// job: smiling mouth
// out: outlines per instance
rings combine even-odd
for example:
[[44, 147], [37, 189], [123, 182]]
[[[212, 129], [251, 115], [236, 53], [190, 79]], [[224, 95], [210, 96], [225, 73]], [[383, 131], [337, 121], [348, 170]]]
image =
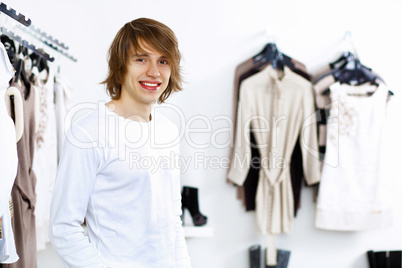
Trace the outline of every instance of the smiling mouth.
[[155, 90], [159, 89], [160, 85], [162, 84], [158, 82], [145, 82], [141, 81], [139, 82], [141, 86], [145, 89], [150, 90]]

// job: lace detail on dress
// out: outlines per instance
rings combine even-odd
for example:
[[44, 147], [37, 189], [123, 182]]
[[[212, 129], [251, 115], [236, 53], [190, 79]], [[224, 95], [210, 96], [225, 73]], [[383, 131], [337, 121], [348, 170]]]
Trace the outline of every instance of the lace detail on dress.
[[333, 144], [337, 144], [338, 136], [355, 136], [356, 132], [357, 122], [357, 113], [355, 107], [351, 105], [346, 101], [344, 97], [338, 96], [337, 100], [332, 102], [331, 107], [330, 114], [328, 120], [328, 127], [335, 128], [339, 131], [331, 131], [330, 139]]
[[38, 91], [39, 89], [40, 95], [40, 108], [39, 123], [38, 130], [36, 134], [36, 144], [39, 149], [44, 141], [44, 134], [45, 132], [48, 119], [48, 116], [46, 111], [48, 110], [47, 103], [47, 89], [45, 86], [36, 87]]

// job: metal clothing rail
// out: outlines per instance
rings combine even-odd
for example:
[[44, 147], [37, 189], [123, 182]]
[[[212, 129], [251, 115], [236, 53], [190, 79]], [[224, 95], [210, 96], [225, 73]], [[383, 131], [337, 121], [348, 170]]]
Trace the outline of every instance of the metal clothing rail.
[[23, 27], [21, 26], [17, 28], [21, 29], [24, 32], [39, 40], [41, 42], [66, 57], [74, 62], [77, 62], [77, 59], [67, 53], [62, 49], [60, 48], [64, 48], [68, 49], [68, 46], [56, 39], [42, 31], [37, 28], [36, 28], [31, 25], [30, 27]]
[[23, 46], [29, 49], [39, 56], [42, 57], [48, 61], [53, 62], [54, 60], [54, 58], [50, 56], [50, 55], [43, 51], [38, 50], [36, 47], [12, 32], [7, 30], [5, 27], [1, 27], [1, 32], [6, 35], [11, 39], [18, 42], [19, 43]]
[[27, 18], [22, 14], [19, 13], [17, 14], [16, 10], [7, 7], [7, 5], [1, 2], [0, 3], [0, 11], [9, 16], [15, 20], [28, 27], [31, 23], [31, 19]]
[[[19, 13], [11, 7], [7, 7], [6, 3], [0, 2], [0, 12], [4, 13], [20, 23], [26, 27], [19, 26], [19, 30], [20, 29], [34, 37], [43, 43], [74, 62], [78, 60], [64, 51], [70, 49], [66, 44], [57, 39], [43, 31], [31, 25], [31, 19], [30, 19]], [[49, 61], [53, 62], [55, 57], [52, 57], [48, 54], [44, 52], [37, 49], [36, 47], [12, 32], [1, 26], [1, 32], [9, 36], [13, 40], [18, 42], [25, 47], [31, 50], [38, 55]]]
[[70, 49], [69, 48], [67, 45], [43, 31], [42, 31], [38, 28], [37, 28], [32, 25], [30, 27], [26, 28], [28, 31], [30, 30], [36, 33], [53, 43], [62, 48], [66, 50]]
[[64, 51], [60, 49], [52, 44], [47, 42], [48, 41], [44, 41], [44, 43], [61, 54], [74, 62], [77, 62], [77, 59], [70, 55]]

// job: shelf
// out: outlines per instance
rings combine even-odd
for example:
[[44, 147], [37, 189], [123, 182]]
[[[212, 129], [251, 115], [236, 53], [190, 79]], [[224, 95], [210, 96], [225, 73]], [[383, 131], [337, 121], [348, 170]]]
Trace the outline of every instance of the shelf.
[[213, 237], [213, 229], [212, 227], [204, 226], [199, 227], [193, 226], [183, 226], [184, 232], [186, 238], [195, 237]]

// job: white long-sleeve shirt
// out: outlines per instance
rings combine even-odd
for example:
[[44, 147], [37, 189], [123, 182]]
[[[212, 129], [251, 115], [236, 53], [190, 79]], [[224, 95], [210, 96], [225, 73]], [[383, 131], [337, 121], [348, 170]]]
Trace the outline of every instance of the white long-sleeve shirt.
[[[191, 267], [180, 218], [181, 213], [180, 172], [178, 165], [171, 159], [177, 159], [179, 152], [178, 128], [161, 114], [152, 112], [152, 120], [148, 123], [129, 120], [117, 115], [100, 102], [98, 108], [74, 123], [67, 133], [62, 152], [52, 199], [50, 226], [50, 237], [53, 245], [67, 267], [140, 267], [167, 268], [171, 267], [184, 268]], [[86, 217], [88, 238], [81, 226]]]

